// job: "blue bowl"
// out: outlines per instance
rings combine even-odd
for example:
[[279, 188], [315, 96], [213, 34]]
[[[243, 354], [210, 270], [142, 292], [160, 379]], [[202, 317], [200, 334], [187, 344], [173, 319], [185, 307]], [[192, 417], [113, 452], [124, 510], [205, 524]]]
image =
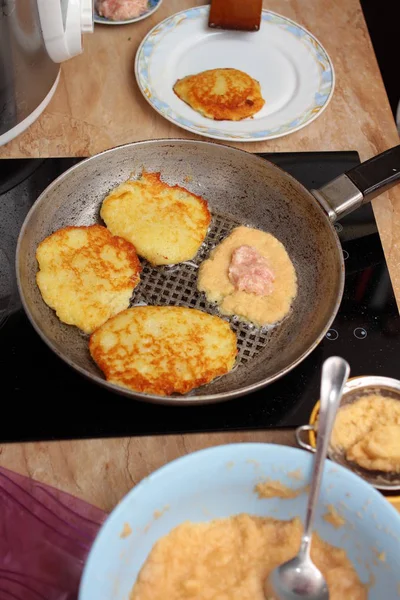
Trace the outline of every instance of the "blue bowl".
[[[131, 490], [112, 512], [101, 528], [88, 556], [84, 569], [79, 592], [79, 600], [126, 600], [139, 571], [155, 542], [177, 525], [187, 520], [198, 522], [245, 512], [256, 515], [287, 519], [297, 516], [304, 520], [307, 497], [304, 493], [293, 499], [284, 500], [277, 498], [260, 500], [254, 492], [254, 486], [263, 478], [275, 479], [292, 488], [299, 488], [308, 483], [314, 457], [302, 449], [272, 444], [242, 443], [214, 447], [196, 452], [174, 461], [156, 471]], [[327, 460], [324, 471], [319, 508], [315, 526], [321, 537], [331, 544], [344, 548], [363, 582], [371, 581], [369, 600], [393, 600], [398, 597], [400, 581], [400, 515], [377, 490], [349, 470]], [[348, 524], [336, 529], [322, 517], [331, 503]], [[288, 474], [300, 470], [302, 481], [296, 480]], [[385, 561], [377, 560], [377, 553], [385, 552]], [[121, 535], [129, 525], [130, 535]]]

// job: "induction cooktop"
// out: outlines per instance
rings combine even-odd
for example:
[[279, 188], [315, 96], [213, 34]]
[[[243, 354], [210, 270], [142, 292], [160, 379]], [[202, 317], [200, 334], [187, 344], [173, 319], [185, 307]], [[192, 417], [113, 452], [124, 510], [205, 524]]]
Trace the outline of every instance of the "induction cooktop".
[[[48, 184], [81, 158], [48, 158], [44, 159], [0, 159], [0, 337], [1, 395], [5, 416], [0, 422], [0, 442], [110, 437], [235, 430], [258, 430], [272, 428], [293, 428], [308, 421], [311, 410], [318, 399], [321, 365], [329, 355], [341, 355], [351, 364], [351, 375], [375, 375], [399, 377], [398, 357], [400, 352], [400, 320], [372, 208], [367, 204], [335, 225], [341, 239], [346, 267], [345, 291], [337, 317], [321, 343], [303, 362], [283, 378], [252, 394], [219, 404], [181, 407], [149, 404], [115, 394], [89, 381], [66, 364], [49, 349], [32, 327], [21, 305], [16, 284], [14, 262], [18, 234], [28, 210]], [[290, 173], [309, 188], [317, 188], [360, 162], [357, 152], [279, 153], [261, 155]]]

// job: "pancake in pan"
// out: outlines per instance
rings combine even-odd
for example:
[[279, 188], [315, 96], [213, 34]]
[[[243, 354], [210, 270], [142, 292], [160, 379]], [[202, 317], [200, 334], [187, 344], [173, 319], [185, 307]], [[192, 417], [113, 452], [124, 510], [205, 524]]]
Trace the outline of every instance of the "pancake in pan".
[[133, 290], [139, 284], [141, 268], [134, 246], [121, 238], [113, 236], [103, 225], [69, 226], [58, 230], [43, 240], [37, 248], [36, 257], [39, 265], [36, 280], [44, 301], [54, 310], [61, 321], [76, 326], [86, 333], [90, 333], [104, 323], [107, 319], [128, 307]]
[[205, 238], [211, 219], [206, 200], [177, 185], [169, 185], [161, 180], [160, 173], [144, 172], [138, 180], [128, 180], [113, 189], [103, 201], [100, 214], [111, 233], [121, 237], [134, 244], [139, 255], [146, 259], [153, 265], [163, 265], [174, 264], [193, 259]]
[[89, 345], [91, 355], [109, 382], [135, 391], [163, 396], [175, 393], [183, 394], [216, 378], [229, 372], [233, 367], [237, 353], [237, 343], [236, 336], [225, 320], [196, 309], [174, 306], [140, 306], [127, 309], [109, 320], [91, 335]]

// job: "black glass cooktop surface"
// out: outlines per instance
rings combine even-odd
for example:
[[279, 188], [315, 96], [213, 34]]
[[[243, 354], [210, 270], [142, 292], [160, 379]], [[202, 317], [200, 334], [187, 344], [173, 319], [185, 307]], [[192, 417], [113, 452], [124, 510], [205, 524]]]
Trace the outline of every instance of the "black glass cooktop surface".
[[[33, 329], [21, 306], [16, 286], [14, 268], [15, 251], [19, 230], [30, 207], [43, 189], [57, 176], [81, 159], [74, 158], [22, 159], [0, 160], [0, 336], [1, 396], [4, 414], [0, 422], [0, 442], [37, 440], [132, 436], [136, 435], [278, 428], [294, 427], [307, 422], [313, 406], [318, 398], [320, 371], [323, 360], [334, 353], [349, 360], [353, 376], [368, 374], [399, 377], [398, 357], [400, 350], [400, 320], [371, 205], [367, 205], [336, 224], [342, 243], [346, 267], [346, 279], [344, 295], [337, 317], [323, 341], [299, 366], [278, 381], [253, 394], [219, 404], [191, 407], [160, 406], [131, 400], [97, 386], [70, 368], [50, 350]], [[317, 153], [283, 153], [262, 155], [293, 175], [309, 188], [316, 188], [359, 163], [357, 152], [321, 152]]]

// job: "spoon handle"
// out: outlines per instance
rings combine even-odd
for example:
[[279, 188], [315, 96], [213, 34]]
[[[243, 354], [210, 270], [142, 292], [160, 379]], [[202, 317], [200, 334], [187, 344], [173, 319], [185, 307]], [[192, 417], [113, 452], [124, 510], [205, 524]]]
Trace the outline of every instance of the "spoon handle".
[[318, 428], [316, 452], [314, 456], [314, 464], [304, 528], [300, 552], [309, 556], [314, 515], [319, 495], [325, 461], [331, 434], [336, 414], [342, 395], [344, 386], [348, 378], [350, 371], [349, 365], [343, 358], [334, 356], [327, 359], [324, 363], [322, 369], [320, 396], [319, 423]]

